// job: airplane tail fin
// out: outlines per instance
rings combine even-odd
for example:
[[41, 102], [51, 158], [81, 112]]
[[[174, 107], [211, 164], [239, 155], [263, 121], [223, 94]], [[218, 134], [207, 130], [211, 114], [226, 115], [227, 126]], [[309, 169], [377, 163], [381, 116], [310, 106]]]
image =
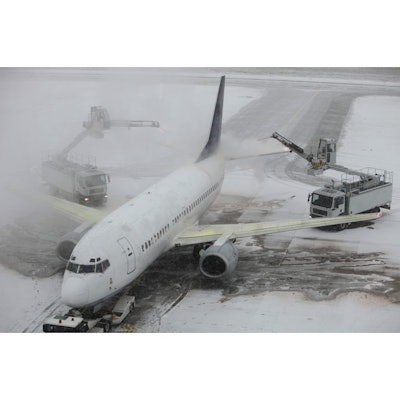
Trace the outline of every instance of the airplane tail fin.
[[219, 147], [220, 140], [221, 134], [222, 118], [223, 110], [224, 90], [225, 86], [225, 76], [222, 76], [220, 82], [214, 113], [211, 128], [209, 137], [208, 141], [196, 162], [199, 162], [207, 158], [216, 153]]

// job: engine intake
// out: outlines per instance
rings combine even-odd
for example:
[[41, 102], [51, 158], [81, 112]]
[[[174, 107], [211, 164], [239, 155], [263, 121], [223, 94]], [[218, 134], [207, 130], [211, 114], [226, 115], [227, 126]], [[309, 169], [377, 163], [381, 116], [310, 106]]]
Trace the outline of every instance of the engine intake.
[[200, 252], [200, 261], [199, 266], [202, 274], [210, 278], [220, 278], [233, 272], [237, 266], [238, 260], [238, 250], [230, 240], [221, 245], [213, 245]]
[[76, 245], [87, 231], [91, 228], [93, 224], [84, 223], [74, 230], [64, 235], [60, 240], [57, 245], [56, 249], [56, 253], [59, 259], [65, 262], [69, 260], [73, 250]]

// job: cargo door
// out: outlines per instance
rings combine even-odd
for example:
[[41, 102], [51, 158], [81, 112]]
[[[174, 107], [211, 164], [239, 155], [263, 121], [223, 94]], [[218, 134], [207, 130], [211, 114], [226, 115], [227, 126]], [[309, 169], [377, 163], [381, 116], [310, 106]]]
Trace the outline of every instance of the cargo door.
[[135, 270], [136, 268], [136, 261], [135, 256], [132, 245], [126, 237], [123, 237], [118, 240], [118, 242], [122, 249], [126, 257], [127, 267], [127, 274], [129, 274]]

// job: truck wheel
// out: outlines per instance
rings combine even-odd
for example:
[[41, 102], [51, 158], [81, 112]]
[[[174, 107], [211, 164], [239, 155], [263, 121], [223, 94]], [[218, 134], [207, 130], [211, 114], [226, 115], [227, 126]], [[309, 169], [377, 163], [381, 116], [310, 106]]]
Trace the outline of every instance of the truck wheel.
[[342, 223], [344, 224], [340, 224], [336, 225], [336, 230], [338, 231], [342, 231], [346, 229], [349, 225], [349, 223]]

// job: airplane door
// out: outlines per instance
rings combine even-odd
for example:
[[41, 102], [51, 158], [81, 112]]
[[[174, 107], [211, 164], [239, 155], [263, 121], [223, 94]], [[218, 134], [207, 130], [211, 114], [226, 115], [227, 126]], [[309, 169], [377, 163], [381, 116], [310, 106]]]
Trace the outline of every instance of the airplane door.
[[119, 244], [123, 250], [124, 253], [126, 257], [127, 263], [127, 273], [129, 274], [135, 270], [136, 268], [136, 263], [135, 256], [132, 245], [126, 237], [123, 237], [118, 240]]

